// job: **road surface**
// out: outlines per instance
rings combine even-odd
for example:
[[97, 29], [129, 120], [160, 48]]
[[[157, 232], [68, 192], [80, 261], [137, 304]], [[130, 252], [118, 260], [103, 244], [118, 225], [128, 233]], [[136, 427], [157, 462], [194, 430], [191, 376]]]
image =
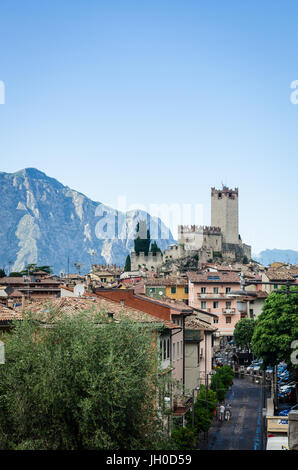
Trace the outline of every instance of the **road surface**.
[[234, 378], [234, 383], [232, 387], [232, 391], [227, 391], [226, 401], [232, 404], [232, 416], [230, 421], [220, 422], [214, 419], [213, 424], [208, 433], [208, 441], [200, 440], [198, 447], [202, 450], [261, 450], [261, 421], [262, 403], [261, 386], [247, 379]]

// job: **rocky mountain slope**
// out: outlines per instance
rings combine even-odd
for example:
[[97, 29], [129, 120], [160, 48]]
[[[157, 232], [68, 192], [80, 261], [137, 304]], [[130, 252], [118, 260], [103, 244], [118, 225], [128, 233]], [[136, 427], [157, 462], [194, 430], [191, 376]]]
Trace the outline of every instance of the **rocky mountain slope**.
[[298, 263], [298, 251], [292, 250], [271, 249], [262, 250], [258, 255], [254, 255], [252, 258], [259, 262], [265, 266], [267, 266], [272, 263], [276, 262], [289, 263], [294, 265]]
[[[149, 221], [153, 241], [157, 241], [159, 247], [163, 250], [174, 241], [171, 233], [159, 219], [151, 216], [143, 211], [133, 211], [126, 213], [119, 212], [98, 202], [93, 201], [84, 195], [63, 185], [55, 179], [48, 177], [45, 173], [33, 168], [28, 168], [12, 174], [0, 172], [0, 194], [1, 198], [0, 213], [1, 217], [0, 232], [0, 266], [7, 271], [19, 271], [28, 263], [36, 263], [40, 265], [52, 265], [54, 273], [67, 272], [69, 259], [70, 272], [77, 272], [74, 266], [75, 262], [83, 263], [82, 272], [88, 272], [92, 263], [112, 263], [123, 265], [127, 255], [133, 248], [133, 240], [137, 222], [141, 220]], [[159, 238], [161, 233], [168, 233], [168, 238], [164, 239]]]

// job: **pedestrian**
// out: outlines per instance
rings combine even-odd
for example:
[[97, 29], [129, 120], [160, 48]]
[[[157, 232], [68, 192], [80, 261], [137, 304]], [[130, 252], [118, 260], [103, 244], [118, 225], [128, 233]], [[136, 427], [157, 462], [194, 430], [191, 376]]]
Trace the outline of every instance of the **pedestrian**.
[[223, 421], [224, 420], [225, 412], [225, 408], [224, 404], [221, 404], [219, 410], [219, 417], [220, 421]]

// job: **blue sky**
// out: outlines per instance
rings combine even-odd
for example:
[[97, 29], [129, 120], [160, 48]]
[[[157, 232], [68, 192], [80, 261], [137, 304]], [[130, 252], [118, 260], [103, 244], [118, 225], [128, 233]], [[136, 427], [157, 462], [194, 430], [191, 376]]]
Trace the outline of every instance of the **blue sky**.
[[225, 184], [239, 187], [240, 231], [243, 240], [253, 245], [253, 253], [266, 248], [298, 249], [297, 184], [298, 167], [297, 156], [298, 106], [291, 103], [291, 82], [298, 79], [298, 1], [254, 0], [243, 2], [234, 0], [202, 1], [153, 0], [147, 1], [86, 0], [40, 1], [2, 0], [0, 4], [0, 79], [6, 84], [6, 105], [0, 105], [0, 170], [12, 173], [26, 167], [35, 167], [95, 200], [115, 206], [119, 196], [124, 195], [129, 204], [203, 204], [206, 224], [210, 223], [210, 187]]

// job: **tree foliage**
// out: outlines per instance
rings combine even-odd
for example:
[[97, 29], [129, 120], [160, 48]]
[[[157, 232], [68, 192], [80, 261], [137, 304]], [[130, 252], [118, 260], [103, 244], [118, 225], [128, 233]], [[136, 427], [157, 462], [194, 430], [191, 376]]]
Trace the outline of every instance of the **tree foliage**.
[[153, 241], [150, 248], [150, 252], [155, 253], [162, 253], [161, 249], [158, 246], [155, 240], [154, 243]]
[[188, 427], [189, 426], [185, 427], [180, 426], [173, 430], [171, 436], [177, 450], [189, 450], [193, 449], [195, 442], [195, 435], [193, 431]]
[[254, 332], [255, 324], [256, 324], [254, 319], [244, 318], [242, 319], [236, 323], [234, 331], [234, 340], [236, 345], [240, 346], [249, 350], [251, 349], [251, 345], [252, 337]]
[[0, 278], [6, 277], [6, 274], [4, 270], [2, 269], [0, 269]]
[[137, 223], [136, 232], [134, 242], [134, 250], [138, 255], [140, 252], [144, 252], [146, 256], [147, 255], [148, 255], [149, 250], [151, 241], [150, 236], [150, 232], [147, 228], [147, 224], [146, 221], [141, 221]]
[[211, 384], [211, 389], [216, 392], [217, 397], [219, 401], [224, 401], [225, 399], [226, 393], [232, 382], [233, 381], [234, 373], [231, 367], [227, 365], [224, 365], [226, 366], [216, 368], [215, 374], [212, 375]]
[[130, 272], [131, 270], [131, 260], [130, 255], [127, 255], [125, 264], [124, 268], [124, 272]]
[[67, 317], [54, 313], [50, 309], [46, 323], [51, 326], [44, 329], [36, 318], [31, 316], [16, 324], [11, 334], [5, 335], [6, 353], [6, 363], [0, 367], [0, 449], [49, 449], [53, 450], [92, 449], [124, 449], [128, 450], [157, 449], [165, 448], [166, 441], [160, 427], [160, 419], [156, 413], [157, 359], [153, 345], [154, 333], [149, 327], [140, 326], [125, 319], [119, 323], [115, 323], [104, 314], [95, 314], [92, 321], [85, 314], [79, 314], [74, 318]]
[[293, 351], [291, 345], [293, 341], [298, 339], [298, 294], [291, 294], [272, 292], [265, 301], [262, 312], [258, 319], [252, 339], [252, 345], [254, 354], [259, 358], [263, 359], [264, 365], [276, 365], [280, 360], [285, 360], [290, 368], [297, 368], [298, 366], [292, 363], [291, 359], [291, 355]]
[[[194, 412], [194, 430], [197, 434], [201, 431], [207, 432], [211, 425], [214, 413], [215, 408], [217, 403], [216, 394], [213, 390], [209, 389], [207, 390], [205, 386], [201, 386], [199, 392], [195, 401]], [[187, 427], [192, 428], [192, 411], [189, 411], [186, 415]]]

